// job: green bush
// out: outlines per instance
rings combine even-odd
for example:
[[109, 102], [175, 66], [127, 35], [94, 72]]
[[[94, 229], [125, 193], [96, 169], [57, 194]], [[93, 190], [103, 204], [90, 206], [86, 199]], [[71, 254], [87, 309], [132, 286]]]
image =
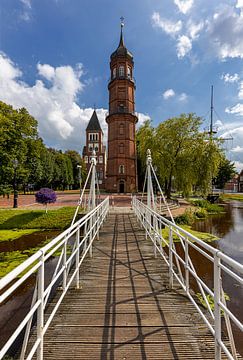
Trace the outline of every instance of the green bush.
[[194, 216], [193, 212], [191, 208], [187, 209], [186, 209], [185, 213], [175, 218], [175, 220], [176, 224], [181, 225], [192, 225], [195, 219]]
[[196, 209], [194, 213], [194, 214], [197, 219], [203, 219], [207, 217], [208, 213], [206, 209], [202, 208], [200, 208], [200, 207]]
[[212, 204], [208, 201], [203, 199], [196, 199], [198, 200], [193, 200], [192, 203], [193, 205], [206, 210], [209, 213], [214, 213], [212, 214], [219, 213], [223, 212], [223, 207], [216, 204]]

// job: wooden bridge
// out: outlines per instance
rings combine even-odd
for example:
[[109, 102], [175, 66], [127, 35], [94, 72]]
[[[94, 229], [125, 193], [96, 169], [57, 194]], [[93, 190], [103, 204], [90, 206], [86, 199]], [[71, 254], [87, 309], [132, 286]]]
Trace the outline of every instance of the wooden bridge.
[[[31, 306], [29, 310], [0, 351], [0, 360], [19, 342], [23, 342], [18, 359], [58, 360], [79, 359], [109, 360], [152, 359], [156, 360], [189, 359], [215, 360], [228, 359], [232, 360], [241, 359], [235, 348], [231, 323], [243, 332], [243, 324], [227, 306], [224, 294], [224, 275], [230, 276], [233, 282], [243, 286], [243, 265], [176, 225], [169, 206], [166, 205], [171, 221], [161, 215], [157, 210], [152, 183], [152, 172], [163, 195], [153, 168], [149, 151], [147, 158], [147, 198], [146, 203], [132, 196], [132, 208], [114, 208], [114, 201], [107, 197], [97, 204], [95, 189], [96, 176], [95, 171], [96, 160], [93, 155], [90, 170], [70, 227], [0, 280], [0, 305], [15, 296], [15, 291], [27, 281], [36, 279]], [[212, 269], [213, 284], [209, 285], [198, 275], [190, 256], [190, 250], [196, 251]], [[88, 212], [81, 219], [76, 220], [89, 177], [91, 177], [90, 194], [87, 204]], [[205, 303], [207, 310], [203, 309], [193, 294], [192, 279]], [[223, 328], [224, 322], [222, 314], [224, 315], [228, 335], [224, 336]], [[177, 252], [174, 240], [179, 240], [181, 251]], [[50, 275], [50, 260], [55, 261]], [[214, 307], [212, 311], [208, 298], [213, 302]]]
[[[154, 258], [152, 242], [145, 239], [145, 235], [132, 212], [126, 213], [110, 214], [100, 233], [100, 239], [93, 243], [93, 258], [84, 260], [80, 274], [80, 289], [72, 289], [67, 293], [44, 338], [44, 359], [102, 359], [205, 359], [214, 359], [214, 339], [192, 304], [179, 288], [175, 284], [173, 291], [168, 288], [168, 267], [159, 259]], [[58, 292], [55, 298], [49, 306], [46, 316], [51, 312], [59, 296]]]

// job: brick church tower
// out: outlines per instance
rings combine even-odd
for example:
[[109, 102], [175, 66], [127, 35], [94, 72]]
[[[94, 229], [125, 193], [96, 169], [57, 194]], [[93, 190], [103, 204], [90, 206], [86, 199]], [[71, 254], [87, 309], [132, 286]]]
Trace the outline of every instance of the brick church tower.
[[111, 77], [108, 85], [109, 95], [109, 113], [106, 119], [108, 126], [108, 156], [107, 169], [106, 190], [112, 192], [117, 192], [121, 193], [128, 192], [134, 192], [137, 188], [136, 150], [135, 135], [135, 126], [138, 120], [135, 114], [135, 82], [133, 76], [133, 66], [134, 68], [133, 56], [125, 47], [123, 35], [123, 23], [122, 21], [120, 40], [118, 47], [111, 55], [110, 60], [110, 65]]

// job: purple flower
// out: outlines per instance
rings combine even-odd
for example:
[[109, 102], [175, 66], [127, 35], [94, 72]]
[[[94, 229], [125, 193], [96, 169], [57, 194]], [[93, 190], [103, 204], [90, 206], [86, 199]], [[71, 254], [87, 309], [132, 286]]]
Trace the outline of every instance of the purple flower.
[[43, 204], [53, 203], [56, 202], [56, 198], [57, 199], [55, 191], [51, 189], [47, 188], [42, 188], [35, 194], [36, 202]]

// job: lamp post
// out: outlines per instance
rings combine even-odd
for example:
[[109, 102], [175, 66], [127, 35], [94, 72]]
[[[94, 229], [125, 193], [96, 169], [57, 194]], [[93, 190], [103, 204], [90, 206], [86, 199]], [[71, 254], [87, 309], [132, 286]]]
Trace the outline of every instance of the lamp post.
[[14, 197], [13, 208], [18, 208], [18, 198], [17, 181], [17, 172], [18, 160], [16, 159], [13, 160], [14, 174], [14, 180], [13, 185], [14, 193]]
[[80, 197], [81, 195], [81, 181], [82, 183], [81, 172], [82, 166], [81, 165], [77, 165], [77, 167], [79, 171], [79, 179], [80, 193]]

